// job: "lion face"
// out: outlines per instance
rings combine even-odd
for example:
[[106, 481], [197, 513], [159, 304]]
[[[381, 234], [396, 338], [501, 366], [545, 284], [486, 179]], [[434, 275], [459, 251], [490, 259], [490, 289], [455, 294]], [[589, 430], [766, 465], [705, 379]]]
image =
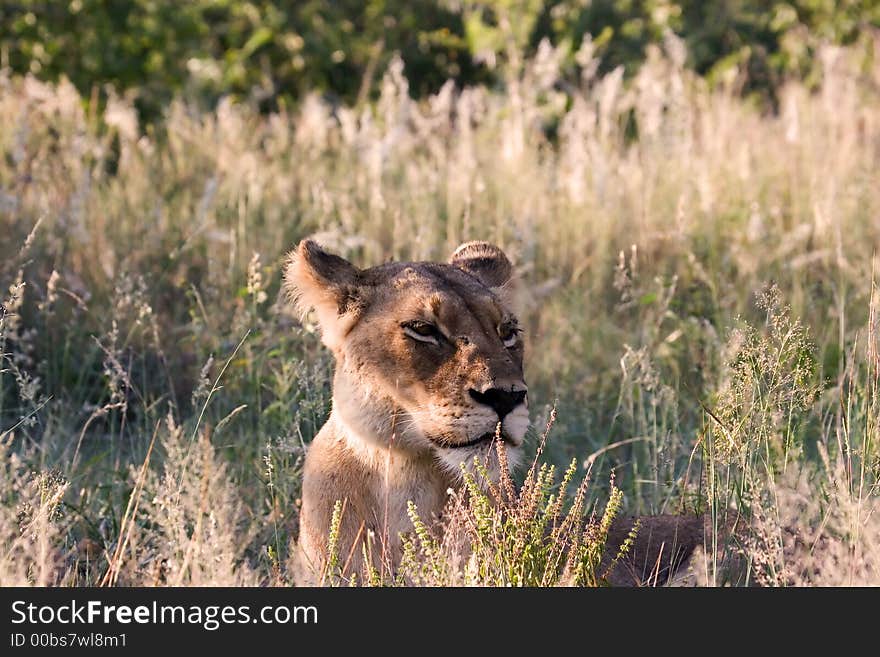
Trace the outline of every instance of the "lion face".
[[450, 263], [393, 263], [362, 270], [320, 249], [314, 242], [305, 241], [294, 251], [285, 279], [301, 308], [315, 308], [325, 344], [333, 350], [337, 363], [334, 385], [333, 410], [350, 434], [369, 444], [387, 445], [391, 441], [401, 448], [433, 455], [458, 475], [461, 463], [471, 463], [475, 455], [487, 458], [491, 468], [496, 457], [493, 446], [496, 433], [505, 444], [510, 461], [515, 461], [528, 426], [527, 389], [523, 375], [523, 345], [520, 327], [506, 300], [513, 267], [498, 248], [483, 242], [465, 244], [454, 253]]

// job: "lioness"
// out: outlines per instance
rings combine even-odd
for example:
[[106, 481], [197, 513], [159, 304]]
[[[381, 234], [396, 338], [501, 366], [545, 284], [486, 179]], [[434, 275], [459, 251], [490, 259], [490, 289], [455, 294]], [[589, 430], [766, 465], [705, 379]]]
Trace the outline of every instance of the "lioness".
[[[315, 311], [324, 344], [333, 352], [336, 361], [331, 415], [309, 448], [304, 467], [297, 578], [301, 584], [319, 583], [327, 567], [329, 530], [335, 501], [344, 501], [337, 549], [342, 563], [348, 563], [350, 572], [361, 572], [363, 539], [371, 535], [375, 540], [374, 564], [395, 568], [401, 555], [400, 535], [413, 529], [406, 511], [408, 501], [414, 501], [423, 520], [439, 519], [451, 489], [460, 485], [462, 464], [472, 464], [475, 456], [485, 459], [493, 476], [498, 475], [498, 457], [494, 445], [498, 424], [510, 465], [516, 464], [528, 425], [528, 391], [523, 375], [523, 342], [511, 300], [513, 268], [507, 256], [496, 246], [480, 241], [461, 244], [447, 263], [397, 262], [360, 270], [307, 238], [291, 254], [284, 274], [285, 288], [301, 312]], [[649, 533], [657, 543], [674, 540], [682, 530], [677, 522], [669, 527], [651, 524]], [[632, 523], [613, 532], [622, 540]]]
[[[510, 308], [508, 288], [514, 269], [502, 250], [486, 242], [466, 242], [453, 253], [449, 263], [391, 263], [362, 270], [306, 239], [291, 254], [285, 273], [285, 285], [301, 312], [314, 308], [324, 342], [336, 358], [331, 415], [309, 448], [305, 464], [300, 527], [301, 576], [313, 583], [325, 565], [331, 513], [336, 500], [346, 501], [339, 536], [339, 553], [346, 556], [358, 536], [375, 535], [394, 564], [400, 552], [398, 534], [412, 529], [406, 513], [407, 502], [412, 499], [425, 519], [439, 516], [447, 500], [447, 490], [459, 484], [461, 463], [471, 463], [475, 455], [487, 456], [498, 466], [491, 449], [498, 423], [512, 463], [516, 461], [529, 423], [527, 389], [523, 376], [523, 346], [516, 318]], [[356, 550], [353, 566], [356, 570], [360, 555]]]

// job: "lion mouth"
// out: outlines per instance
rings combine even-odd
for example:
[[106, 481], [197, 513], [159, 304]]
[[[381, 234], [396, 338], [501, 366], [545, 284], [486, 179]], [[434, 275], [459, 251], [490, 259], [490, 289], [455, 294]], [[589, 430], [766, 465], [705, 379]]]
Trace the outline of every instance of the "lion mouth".
[[[496, 433], [491, 431], [464, 442], [454, 443], [444, 440], [432, 440], [441, 447], [454, 449], [472, 447], [493, 442], [496, 438]], [[501, 441], [512, 446], [516, 446], [512, 440], [503, 430], [499, 436]]]

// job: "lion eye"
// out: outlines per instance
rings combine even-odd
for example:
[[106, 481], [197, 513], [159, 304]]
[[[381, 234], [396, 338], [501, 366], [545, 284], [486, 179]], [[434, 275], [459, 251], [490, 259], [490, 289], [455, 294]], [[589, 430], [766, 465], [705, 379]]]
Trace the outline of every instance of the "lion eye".
[[435, 325], [422, 321], [411, 321], [401, 324], [404, 334], [417, 341], [433, 344], [439, 344], [441, 334]]
[[521, 331], [518, 327], [512, 326], [508, 326], [499, 328], [499, 334], [505, 347], [508, 348], [515, 346], [518, 341], [518, 336]]

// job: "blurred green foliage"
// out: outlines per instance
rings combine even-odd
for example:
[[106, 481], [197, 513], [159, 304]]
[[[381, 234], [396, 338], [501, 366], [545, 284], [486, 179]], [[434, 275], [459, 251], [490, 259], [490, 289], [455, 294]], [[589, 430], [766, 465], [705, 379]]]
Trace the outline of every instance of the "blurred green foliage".
[[813, 50], [820, 42], [849, 44], [880, 26], [880, 3], [876, 0], [791, 0], [786, 2], [769, 0], [570, 0], [550, 3], [544, 29], [558, 38], [567, 39], [575, 45], [587, 34], [601, 38], [606, 55], [603, 65], [607, 67], [622, 65], [630, 69], [641, 61], [647, 44], [661, 42], [666, 31], [670, 30], [685, 40], [689, 65], [702, 74], [716, 74], [734, 63], [746, 64], [751, 74], [763, 70], [775, 77], [771, 82], [788, 73], [804, 73], [809, 66]]
[[65, 74], [86, 96], [106, 83], [136, 92], [140, 109], [152, 113], [175, 92], [184, 91], [211, 100], [225, 94], [250, 97], [263, 104], [294, 100], [313, 89], [352, 101], [367, 96], [391, 55], [398, 51], [406, 62], [413, 93], [421, 94], [435, 90], [448, 78], [471, 80], [480, 77], [469, 56], [460, 16], [432, 0], [293, 0], [244, 2], [229, 0], [73, 0], [66, 2], [31, 0], [0, 1], [0, 59], [16, 72], [30, 72], [49, 80]]
[[808, 77], [814, 74], [813, 53], [819, 42], [851, 43], [880, 29], [880, 0], [422, 0], [73, 0], [1, 0], [0, 5], [0, 63], [18, 72], [31, 72], [45, 79], [66, 76], [87, 96], [109, 84], [135, 94], [143, 114], [153, 116], [174, 93], [182, 92], [209, 103], [226, 94], [253, 100], [265, 108], [295, 101], [312, 89], [349, 103], [368, 100], [390, 58], [398, 52], [404, 61], [411, 94], [419, 96], [436, 90], [448, 78], [463, 84], [499, 81], [547, 39], [567, 50], [569, 71], [576, 73], [575, 54], [586, 36], [592, 39], [604, 71], [621, 65], [630, 73], [640, 65], [650, 44], [661, 44], [669, 30], [684, 39], [687, 65], [712, 80], [732, 69], [747, 71], [747, 89], [769, 92], [786, 76]]

